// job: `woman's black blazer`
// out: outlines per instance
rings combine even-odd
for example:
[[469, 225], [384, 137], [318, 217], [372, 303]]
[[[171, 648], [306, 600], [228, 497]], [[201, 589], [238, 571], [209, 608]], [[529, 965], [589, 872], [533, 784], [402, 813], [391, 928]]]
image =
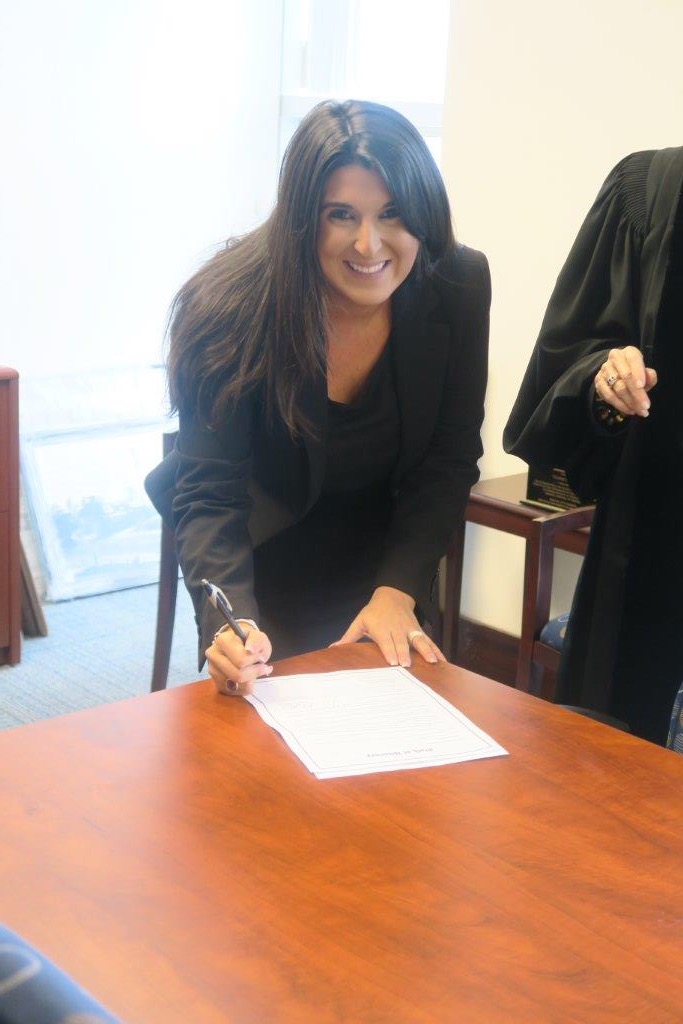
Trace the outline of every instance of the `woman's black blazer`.
[[[399, 457], [392, 479], [393, 511], [376, 582], [409, 593], [423, 612], [428, 606], [439, 562], [464, 511], [470, 488], [478, 478], [477, 462], [483, 451], [480, 436], [486, 381], [491, 276], [485, 256], [460, 244], [452, 254], [441, 260], [411, 296], [403, 288], [394, 301], [391, 351], [400, 417]], [[253, 547], [304, 516], [319, 497], [325, 470], [326, 381], [323, 376], [305, 386], [303, 408], [317, 433], [294, 442], [280, 420], [268, 426], [258, 388], [239, 401], [217, 430], [210, 429], [196, 417], [182, 417], [175, 451], [146, 478], [145, 485], [156, 508], [175, 530], [180, 564], [195, 607], [202, 652], [222, 622], [203, 596], [200, 581], [203, 576], [224, 587], [239, 615], [259, 620], [253, 585]]]

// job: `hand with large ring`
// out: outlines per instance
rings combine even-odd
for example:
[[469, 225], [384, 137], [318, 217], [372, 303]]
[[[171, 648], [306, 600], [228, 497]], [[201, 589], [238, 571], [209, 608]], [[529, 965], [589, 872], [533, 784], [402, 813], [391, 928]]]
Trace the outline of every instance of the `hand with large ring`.
[[650, 403], [648, 392], [657, 384], [657, 375], [655, 370], [645, 366], [641, 351], [634, 346], [627, 346], [621, 349], [612, 349], [595, 377], [595, 389], [597, 396], [624, 416], [638, 415], [645, 418], [649, 415]]
[[244, 644], [230, 628], [224, 628], [215, 634], [213, 642], [205, 652], [208, 664], [208, 671], [216, 686], [218, 692], [232, 696], [240, 696], [250, 693], [256, 680], [270, 675], [274, 667], [267, 664], [272, 652], [272, 645], [267, 635], [245, 620], [238, 620], [247, 634]]
[[420, 627], [414, 612], [415, 601], [411, 596], [395, 588], [383, 586], [375, 590], [371, 599], [352, 622], [342, 637], [331, 646], [355, 642], [367, 636], [377, 644], [388, 664], [409, 667], [411, 663], [411, 648], [432, 664], [445, 659], [444, 655]]

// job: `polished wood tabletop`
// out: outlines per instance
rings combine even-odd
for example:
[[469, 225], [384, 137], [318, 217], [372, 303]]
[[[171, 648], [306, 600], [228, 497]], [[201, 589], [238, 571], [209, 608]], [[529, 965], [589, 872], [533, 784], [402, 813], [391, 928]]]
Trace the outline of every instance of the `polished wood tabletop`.
[[[511, 756], [440, 767], [320, 781], [311, 775], [245, 701], [218, 696], [205, 681], [4, 732], [0, 737], [0, 918], [60, 965], [127, 1024], [402, 1022], [523, 1022], [529, 1024], [680, 1021], [683, 1003], [683, 831], [682, 827], [683, 757], [453, 666], [416, 663], [413, 670], [502, 744]], [[277, 672], [380, 665], [375, 646], [361, 644], [279, 663]]]

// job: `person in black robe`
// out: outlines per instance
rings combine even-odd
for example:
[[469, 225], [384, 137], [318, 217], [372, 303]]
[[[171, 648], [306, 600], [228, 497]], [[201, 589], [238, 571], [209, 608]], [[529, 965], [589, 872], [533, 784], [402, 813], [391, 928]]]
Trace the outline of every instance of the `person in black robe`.
[[557, 700], [607, 714], [627, 723], [635, 735], [664, 743], [674, 698], [683, 679], [683, 408], [679, 392], [683, 346], [683, 147], [630, 154], [611, 171], [584, 223], [554, 289], [531, 360], [504, 433], [504, 449], [541, 468], [565, 468], [571, 486], [585, 503], [596, 500], [596, 514], [571, 613], [558, 681]]

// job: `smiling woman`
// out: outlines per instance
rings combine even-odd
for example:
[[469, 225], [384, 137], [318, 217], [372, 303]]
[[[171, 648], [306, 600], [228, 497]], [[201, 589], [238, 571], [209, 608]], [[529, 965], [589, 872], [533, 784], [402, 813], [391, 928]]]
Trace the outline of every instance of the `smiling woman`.
[[370, 311], [389, 302], [391, 295], [405, 280], [412, 269], [419, 249], [419, 241], [406, 228], [382, 178], [376, 171], [356, 164], [339, 168], [329, 178], [323, 199], [319, 228], [318, 253], [321, 269], [328, 285], [329, 309], [351, 312], [352, 307], [361, 307], [355, 312], [362, 316], [368, 306]]
[[[325, 101], [304, 118], [285, 153], [275, 209], [264, 225], [240, 239], [233, 240], [182, 288], [173, 305], [168, 366], [171, 397], [180, 415], [178, 448], [146, 480], [155, 505], [175, 529], [181, 566], [194, 602], [200, 637], [200, 664], [205, 650], [211, 674], [221, 692], [243, 692], [270, 670], [269, 659], [368, 636], [378, 643], [388, 663], [410, 665], [411, 651], [431, 662], [443, 658], [425, 627], [432, 613], [437, 569], [477, 475], [486, 370], [490, 284], [485, 257], [454, 242], [445, 188], [426, 144], [411, 123], [392, 109], [372, 103]], [[247, 632], [244, 644], [233, 632], [215, 632], [222, 623], [203, 596], [202, 577], [226, 589]]]
[[319, 263], [327, 284], [327, 312], [328, 334], [327, 359], [328, 397], [339, 402], [349, 402], [356, 398], [369, 374], [388, 342], [391, 323], [391, 296], [404, 282], [412, 270], [419, 250], [419, 241], [407, 229], [401, 219], [396, 205], [379, 173], [356, 164], [338, 168], [330, 177], [324, 194], [319, 225], [318, 248]]

